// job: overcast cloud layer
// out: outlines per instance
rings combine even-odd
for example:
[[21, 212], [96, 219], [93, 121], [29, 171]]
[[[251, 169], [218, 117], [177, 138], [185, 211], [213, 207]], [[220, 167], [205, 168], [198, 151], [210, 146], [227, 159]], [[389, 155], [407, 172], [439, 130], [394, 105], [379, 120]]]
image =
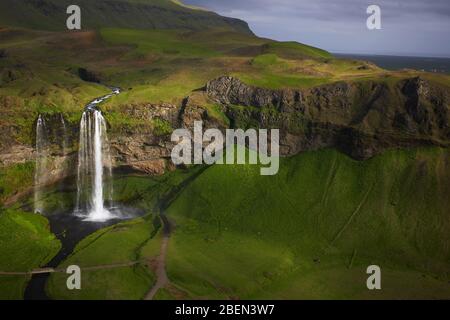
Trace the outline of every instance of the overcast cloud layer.
[[[227, 16], [239, 18], [247, 21], [252, 29], [257, 35], [278, 40], [293, 40], [313, 45], [334, 52], [352, 53], [389, 54], [425, 56], [441, 56], [450, 57], [450, 0], [379, 0], [375, 1], [365, 0], [184, 0], [185, 3], [203, 7]], [[382, 14], [382, 30], [368, 30], [366, 26], [367, 15], [366, 10], [370, 4], [380, 5]]]

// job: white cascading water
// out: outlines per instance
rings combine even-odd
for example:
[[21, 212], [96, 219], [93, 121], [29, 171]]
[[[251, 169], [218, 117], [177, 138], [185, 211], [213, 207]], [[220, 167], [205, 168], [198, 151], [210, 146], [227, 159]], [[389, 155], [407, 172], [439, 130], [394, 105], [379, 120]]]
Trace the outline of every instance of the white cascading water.
[[36, 123], [36, 154], [35, 165], [34, 188], [34, 213], [43, 213], [42, 192], [42, 187], [46, 184], [47, 170], [47, 165], [48, 151], [46, 127], [45, 121], [41, 114], [39, 115]]
[[62, 152], [64, 156], [67, 154], [67, 144], [68, 146], [67, 137], [67, 131], [66, 124], [64, 118], [62, 114], [60, 114], [61, 125], [62, 129], [62, 140], [63, 138], [62, 145]]
[[109, 148], [109, 143], [106, 131], [106, 122], [99, 110], [89, 108], [83, 113], [80, 125], [80, 139], [78, 159], [77, 190], [77, 206], [76, 213], [83, 216], [89, 221], [106, 221], [115, 217], [105, 206], [105, 194], [107, 197], [108, 205], [111, 206], [112, 200], [112, 182], [111, 159]]

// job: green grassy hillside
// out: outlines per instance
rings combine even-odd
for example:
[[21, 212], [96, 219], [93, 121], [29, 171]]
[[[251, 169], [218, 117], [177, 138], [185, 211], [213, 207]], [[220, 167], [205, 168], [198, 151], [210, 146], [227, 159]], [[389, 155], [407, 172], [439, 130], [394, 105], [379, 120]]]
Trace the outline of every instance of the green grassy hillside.
[[252, 33], [245, 22], [237, 19], [223, 17], [215, 13], [184, 6], [175, 1], [167, 0], [96, 0], [95, 4], [89, 0], [80, 0], [75, 3], [69, 0], [1, 0], [0, 5], [0, 26], [10, 26], [42, 30], [67, 31], [66, 24], [67, 15], [66, 10], [69, 5], [76, 4], [81, 8], [82, 16], [82, 26], [83, 30], [107, 27], [112, 27], [142, 29], [172, 29], [179, 28], [191, 30], [201, 30], [207, 28], [221, 28], [250, 34]]
[[[42, 216], [24, 212], [19, 210], [10, 210], [6, 211], [2, 210], [0, 213], [0, 246], [1, 250], [0, 271], [6, 272], [10, 271], [15, 272], [27, 272], [44, 265], [51, 260], [56, 253], [60, 250], [60, 243], [50, 231], [48, 221]], [[27, 282], [30, 277], [23, 275], [0, 275], [0, 299], [21, 299]]]
[[[74, 263], [86, 266], [120, 263], [143, 259], [138, 265], [109, 270], [92, 270], [87, 274], [82, 292], [69, 292], [64, 289], [64, 274], [52, 275], [47, 290], [53, 298], [140, 299], [155, 281], [152, 267], [146, 264], [158, 254], [161, 237], [157, 216], [157, 203], [173, 190], [180, 191], [185, 181], [191, 181], [166, 211], [175, 224], [168, 254], [168, 273], [172, 286], [158, 293], [157, 298], [349, 298], [450, 298], [449, 278], [450, 272], [450, 153], [446, 148], [391, 150], [368, 161], [355, 161], [334, 150], [313, 151], [282, 159], [279, 175], [272, 177], [261, 177], [258, 166], [211, 166], [203, 172], [201, 167], [178, 170], [159, 178], [129, 176], [116, 178], [116, 202], [146, 210], [147, 217], [102, 230], [83, 240], [62, 266]], [[56, 252], [60, 244], [49, 231], [46, 219], [16, 208], [32, 208], [32, 199], [15, 198], [32, 185], [34, 168], [32, 152], [36, 119], [39, 113], [62, 113], [75, 139], [71, 150], [76, 157], [78, 125], [83, 108], [89, 101], [110, 91], [105, 85], [120, 86], [124, 91], [101, 106], [107, 120], [110, 137], [136, 134], [144, 126], [153, 126], [162, 135], [172, 132], [171, 123], [160, 119], [148, 121], [138, 113], [130, 115], [130, 106], [145, 112], [155, 104], [168, 103], [180, 108], [187, 97], [219, 122], [240, 127], [256, 127], [251, 112], [267, 119], [272, 111], [278, 117], [282, 112], [252, 106], [229, 106], [238, 115], [233, 119], [227, 117], [222, 108], [197, 90], [211, 80], [224, 75], [240, 78], [243, 83], [268, 89], [309, 88], [329, 83], [346, 82], [363, 92], [346, 109], [340, 101], [317, 95], [319, 115], [313, 115], [326, 125], [342, 125], [345, 114], [352, 116], [361, 128], [381, 133], [404, 105], [399, 89], [402, 80], [420, 76], [447, 93], [450, 87], [450, 77], [413, 71], [389, 72], [367, 62], [336, 59], [326, 51], [296, 42], [279, 42], [254, 36], [244, 22], [186, 6], [169, 0], [81, 0], [83, 30], [75, 33], [65, 30], [67, 0], [1, 0], [0, 8], [0, 151], [7, 161], [0, 163], [0, 203], [13, 199], [16, 211], [0, 212], [0, 271], [24, 271], [45, 264]], [[72, 209], [75, 189], [67, 183], [63, 190], [56, 185], [45, 191], [48, 212]], [[27, 278], [0, 276], [0, 297], [20, 299]], [[365, 286], [365, 268], [371, 264], [381, 265], [383, 274], [382, 292], [369, 292]], [[381, 84], [386, 98], [369, 111], [366, 107], [375, 93], [373, 84]], [[293, 117], [288, 125], [307, 135], [302, 119]], [[100, 83], [86, 82], [79, 70], [93, 74]], [[438, 96], [435, 100], [444, 109], [448, 100]], [[23, 157], [13, 147], [24, 147]], [[141, 147], [146, 152], [149, 146], [146, 141]], [[411, 101], [411, 108], [422, 106]], [[423, 121], [424, 126], [436, 123]]]
[[[79, 75], [79, 68], [87, 69], [96, 74], [102, 83], [123, 87], [124, 91], [120, 96], [115, 97], [104, 106], [112, 122], [119, 118], [124, 126], [123, 105], [134, 103], [152, 103], [169, 102], [178, 104], [194, 90], [204, 86], [207, 81], [225, 74], [235, 75], [251, 83], [262, 84], [271, 87], [312, 85], [334, 80], [330, 73], [314, 80], [315, 67], [323, 65], [324, 56], [330, 56], [326, 52], [300, 44], [290, 44], [284, 49], [284, 44], [243, 33], [221, 29], [213, 29], [197, 31], [179, 30], [138, 30], [118, 28], [103, 28], [97, 31], [64, 32], [33, 31], [28, 29], [0, 28], [0, 50], [5, 53], [0, 58], [0, 86], [1, 124], [3, 135], [9, 139], [0, 140], [0, 149], [8, 147], [10, 143], [32, 144], [35, 119], [39, 113], [64, 113], [66, 118], [74, 124], [78, 122], [84, 105], [92, 99], [107, 93], [108, 89], [99, 84], [83, 81]], [[358, 63], [350, 63], [345, 68], [349, 73], [357, 72]], [[297, 72], [300, 65], [305, 65], [305, 72]], [[332, 73], [334, 61], [326, 64]], [[267, 59], [267, 55], [275, 59]], [[131, 119], [129, 125], [133, 126]]]
[[[212, 166], [185, 190], [166, 212], [176, 225], [175, 231], [170, 243], [168, 266], [169, 276], [175, 286], [195, 298], [279, 298], [294, 299], [307, 298], [368, 299], [389, 298], [450, 298], [449, 276], [450, 268], [450, 219], [448, 210], [450, 203], [450, 185], [449, 150], [429, 148], [415, 150], [391, 151], [368, 161], [357, 162], [333, 150], [311, 152], [282, 160], [279, 175], [272, 177], [260, 177], [258, 168], [253, 166]], [[367, 291], [365, 269], [373, 263], [382, 267], [382, 291]]]
[[[279, 174], [272, 177], [261, 176], [257, 165], [212, 166], [202, 172], [201, 167], [175, 172], [159, 178], [133, 177], [118, 177], [115, 183], [116, 201], [154, 212], [158, 199], [184, 181], [192, 180], [171, 204], [166, 213], [175, 226], [169, 244], [167, 265], [171, 288], [160, 291], [156, 298], [218, 298], [353, 299], [450, 298], [449, 277], [450, 266], [449, 233], [450, 226], [448, 212], [450, 189], [449, 150], [436, 148], [394, 150], [367, 161], [355, 161], [332, 149], [305, 153], [294, 157], [282, 159]], [[119, 299], [142, 298], [154, 282], [154, 276], [148, 264], [158, 254], [160, 243], [159, 224], [150, 216], [101, 230], [81, 241], [74, 252], [60, 267], [74, 263], [86, 267], [140, 261], [136, 266], [86, 271], [81, 292], [70, 292], [64, 289], [65, 274], [52, 275], [47, 289], [52, 298]], [[371, 263], [382, 267], [382, 291], [368, 291], [364, 285], [367, 278], [365, 270]], [[20, 287], [25, 284], [9, 277], [10, 285], [18, 286], [16, 297], [20, 297]], [[47, 197], [65, 196], [52, 190]], [[31, 247], [22, 245], [25, 251]]]

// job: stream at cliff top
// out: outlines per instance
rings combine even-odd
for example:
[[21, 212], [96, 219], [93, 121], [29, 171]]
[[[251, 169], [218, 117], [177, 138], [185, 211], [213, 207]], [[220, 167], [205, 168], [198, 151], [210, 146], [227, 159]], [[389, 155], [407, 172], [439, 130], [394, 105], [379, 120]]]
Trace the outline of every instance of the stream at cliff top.
[[[45, 133], [45, 120], [39, 115], [36, 125], [36, 169], [35, 176], [34, 209], [37, 214], [45, 215], [49, 221], [51, 230], [61, 242], [62, 246], [60, 250], [44, 268], [56, 268], [70, 255], [81, 240], [98, 230], [145, 214], [142, 210], [126, 207], [113, 203], [112, 170], [112, 162], [109, 147], [106, 122], [97, 105], [120, 93], [120, 88], [112, 88], [112, 93], [96, 99], [86, 105], [80, 123], [80, 134], [76, 183], [77, 189], [74, 210], [58, 212], [45, 212], [45, 198], [43, 198], [43, 187], [46, 181], [48, 157], [48, 140]], [[44, 300], [48, 299], [45, 289], [50, 273], [33, 274], [25, 289], [24, 298], [28, 300]], [[65, 148], [65, 136], [62, 144]]]

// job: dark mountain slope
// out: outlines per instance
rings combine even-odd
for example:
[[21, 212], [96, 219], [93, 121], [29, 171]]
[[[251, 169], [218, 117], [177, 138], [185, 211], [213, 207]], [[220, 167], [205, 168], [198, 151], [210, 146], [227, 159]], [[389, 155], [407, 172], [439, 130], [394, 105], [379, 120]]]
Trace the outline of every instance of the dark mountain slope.
[[[80, 0], [75, 3], [82, 9], [82, 29], [96, 29], [104, 27], [110, 27], [140, 29], [179, 29], [202, 30], [206, 28], [221, 28], [248, 34], [252, 34], [246, 22], [236, 19], [223, 17], [215, 13], [186, 7], [169, 0]], [[0, 5], [0, 26], [9, 26], [56, 31], [66, 31], [67, 8], [74, 1], [66, 0], [1, 0]]]

